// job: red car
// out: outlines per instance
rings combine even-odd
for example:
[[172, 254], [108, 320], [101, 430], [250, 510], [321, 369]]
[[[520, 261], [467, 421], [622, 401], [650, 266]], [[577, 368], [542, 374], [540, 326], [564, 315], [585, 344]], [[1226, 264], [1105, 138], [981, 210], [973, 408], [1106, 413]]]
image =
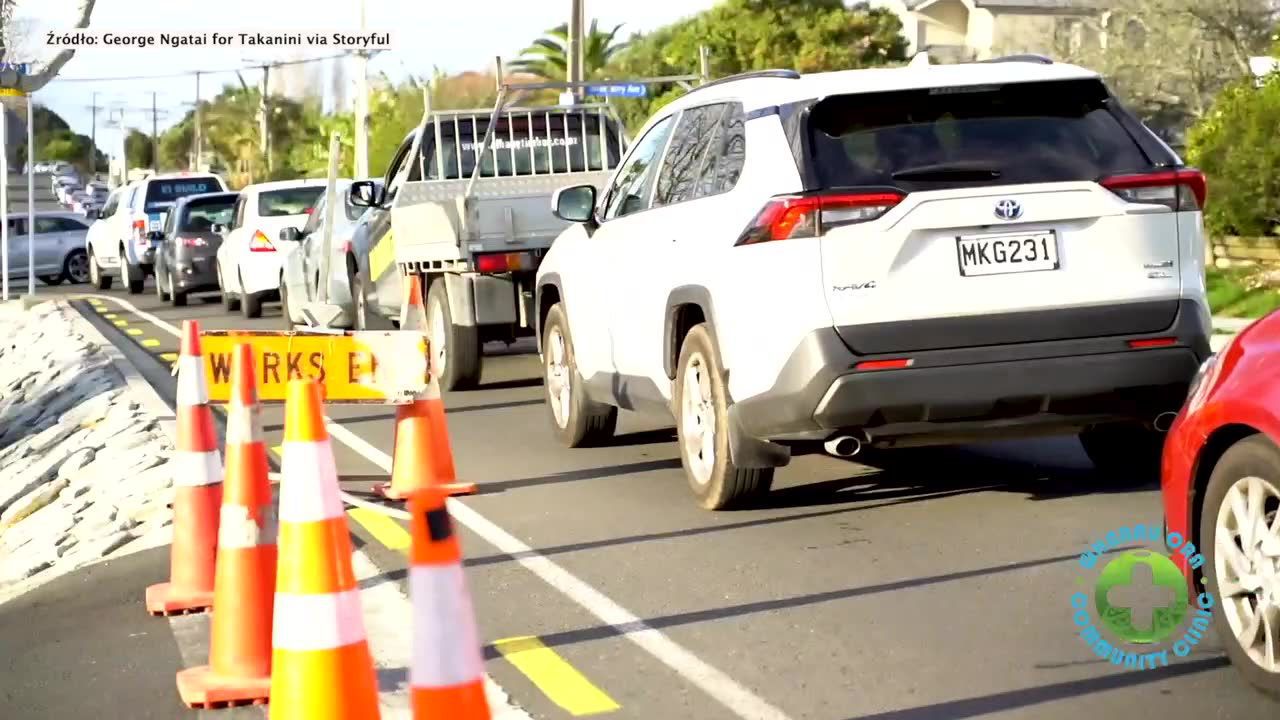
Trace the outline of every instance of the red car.
[[1213, 623], [1234, 665], [1251, 684], [1272, 696], [1280, 697], [1280, 310], [1250, 325], [1200, 368], [1184, 407], [1169, 430], [1163, 450], [1162, 483], [1167, 543], [1191, 583], [1193, 598], [1206, 588], [1214, 597]]

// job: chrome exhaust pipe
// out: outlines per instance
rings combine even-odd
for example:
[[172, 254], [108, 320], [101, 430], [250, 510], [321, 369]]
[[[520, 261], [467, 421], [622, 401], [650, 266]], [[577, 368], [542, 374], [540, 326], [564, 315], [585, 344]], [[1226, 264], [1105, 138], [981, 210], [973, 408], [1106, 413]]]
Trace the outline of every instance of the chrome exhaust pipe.
[[858, 438], [847, 435], [832, 437], [824, 442], [824, 448], [827, 453], [837, 457], [847, 458], [858, 454], [862, 448], [862, 443]]
[[1168, 432], [1177, 416], [1176, 412], [1165, 412], [1156, 416], [1152, 424], [1154, 429], [1159, 432]]

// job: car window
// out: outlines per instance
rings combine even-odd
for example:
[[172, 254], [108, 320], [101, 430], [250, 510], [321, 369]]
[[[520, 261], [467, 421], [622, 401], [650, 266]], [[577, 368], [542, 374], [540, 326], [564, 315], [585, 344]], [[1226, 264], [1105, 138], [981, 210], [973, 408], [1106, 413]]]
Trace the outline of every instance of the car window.
[[109, 217], [115, 213], [118, 207], [121, 193], [118, 191], [110, 194], [110, 195], [102, 211], [104, 218]]
[[719, 155], [716, 142], [721, 129], [720, 118], [726, 113], [726, 104], [719, 104], [691, 108], [682, 112], [664, 159], [661, 171], [658, 177], [653, 202], [654, 207], [678, 203], [698, 197], [699, 184], [704, 168], [710, 166], [712, 175]]
[[218, 178], [211, 176], [205, 177], [187, 177], [150, 181], [147, 185], [144, 211], [150, 213], [169, 207], [179, 199], [187, 196], [221, 191], [222, 187]]
[[25, 235], [27, 228], [26, 217], [20, 217], [18, 218], [10, 218], [8, 221], [9, 234], [12, 236], [17, 235]]
[[310, 212], [324, 192], [326, 187], [319, 185], [314, 185], [259, 192], [257, 200], [257, 216], [262, 217], [281, 217], [301, 215]]
[[892, 186], [908, 191], [970, 186], [1093, 180], [1105, 175], [1147, 169], [1151, 162], [1108, 107], [1110, 98], [1103, 84], [1095, 80], [1011, 84], [941, 93], [930, 89], [827, 97], [812, 108], [809, 122], [810, 156], [823, 187]]
[[638, 141], [617, 175], [606, 197], [605, 220], [623, 216], [648, 208], [649, 196], [654, 184], [655, 167], [661, 156], [672, 127], [672, 116], [667, 116], [657, 123]]
[[37, 234], [42, 234], [53, 233], [62, 231], [58, 218], [46, 217], [37, 217], [35, 220], [35, 230]]
[[302, 235], [308, 235], [314, 233], [319, 226], [324, 216], [326, 201], [326, 197], [322, 194], [319, 198], [307, 221], [304, 225], [301, 230]]
[[[513, 177], [555, 173], [598, 171], [617, 166], [621, 152], [621, 129], [611, 116], [577, 111], [550, 110], [536, 113], [513, 113], [500, 117], [491, 142], [481, 162], [481, 177]], [[488, 118], [469, 117], [443, 121], [439, 128], [440, 151], [438, 165], [435, 126], [429, 124], [421, 153], [428, 179], [440, 179], [441, 168], [445, 179], [469, 178], [475, 170], [476, 156], [483, 144], [489, 123]]]
[[88, 226], [76, 218], [64, 217], [54, 218], [59, 231], [70, 232], [85, 231]]
[[406, 162], [413, 142], [413, 136], [411, 136], [404, 141], [391, 162], [388, 167], [388, 171], [383, 184], [386, 189], [385, 202], [388, 203], [394, 198], [398, 188], [395, 181]]
[[166, 215], [165, 223], [162, 229], [163, 236], [171, 237], [175, 229], [177, 212], [171, 212]]
[[220, 224], [227, 226], [231, 224], [237, 198], [226, 198], [213, 200], [201, 200], [187, 204], [181, 221], [180, 230], [188, 232], [212, 232], [213, 225]]
[[743, 171], [746, 156], [745, 113], [741, 104], [732, 102], [721, 117], [715, 152], [715, 161], [705, 163], [701, 169], [697, 197], [712, 195], [731, 191], [736, 185]]
[[244, 210], [246, 202], [244, 194], [237, 197], [235, 202], [233, 220], [231, 228], [240, 228], [244, 223]]
[[138, 191], [139, 190], [138, 186], [134, 186], [129, 189], [129, 196], [126, 205], [132, 211], [137, 210], [137, 199], [139, 194]]

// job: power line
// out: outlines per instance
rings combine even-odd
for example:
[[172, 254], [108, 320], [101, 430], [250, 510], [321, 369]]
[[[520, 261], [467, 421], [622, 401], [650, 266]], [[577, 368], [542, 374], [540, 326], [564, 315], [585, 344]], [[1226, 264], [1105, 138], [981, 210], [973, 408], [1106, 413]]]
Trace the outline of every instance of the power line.
[[[262, 68], [262, 63], [254, 65], [247, 65], [235, 68], [208, 70], [195, 70], [161, 74], [128, 76], [84, 78], [71, 78], [55, 77], [52, 82], [105, 82], [162, 79], [192, 76], [199, 74], [204, 75], [237, 73], [249, 70], [258, 70]], [[271, 68], [305, 64], [343, 58], [351, 56], [355, 51], [331, 55], [291, 60], [274, 61], [270, 63]]]

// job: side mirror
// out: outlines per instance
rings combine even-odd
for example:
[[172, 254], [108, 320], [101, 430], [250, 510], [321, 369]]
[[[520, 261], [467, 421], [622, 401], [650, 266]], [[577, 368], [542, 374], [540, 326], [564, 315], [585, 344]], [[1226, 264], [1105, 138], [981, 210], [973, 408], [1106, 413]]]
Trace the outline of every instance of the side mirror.
[[281, 230], [279, 236], [280, 240], [287, 242], [298, 242], [302, 237], [300, 229], [290, 226], [292, 227], [286, 227]]
[[219, 223], [214, 223], [211, 229], [213, 233], [220, 235], [224, 235], [227, 231], [227, 226], [223, 224]]
[[588, 185], [583, 185], [558, 189], [555, 193], [552, 200], [552, 210], [556, 217], [572, 223], [585, 223], [593, 221], [596, 198], [596, 190], [594, 186]]
[[161, 241], [164, 237], [164, 232], [156, 230], [154, 231], [149, 231], [147, 235], [148, 239], [152, 241]]
[[377, 184], [373, 181], [364, 180], [353, 182], [350, 188], [350, 201], [352, 205], [359, 207], [375, 207], [381, 205], [383, 200], [383, 194]]
[[98, 219], [106, 219], [107, 217], [105, 210], [96, 210], [92, 215]]

